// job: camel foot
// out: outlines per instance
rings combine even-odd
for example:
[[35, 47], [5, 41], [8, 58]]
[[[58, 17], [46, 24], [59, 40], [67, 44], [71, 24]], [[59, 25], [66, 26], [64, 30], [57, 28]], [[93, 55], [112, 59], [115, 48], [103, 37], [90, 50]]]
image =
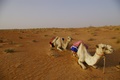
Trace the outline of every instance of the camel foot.
[[84, 67], [81, 68], [85, 70], [87, 69], [84, 65]]
[[83, 68], [81, 69], [85, 69], [83, 70], [87, 69], [85, 65], [81, 62], [78, 60], [78, 64]]
[[77, 55], [73, 54], [74, 57]]
[[98, 67], [94, 65], [95, 66], [91, 66], [96, 69], [98, 68]]
[[58, 48], [57, 49], [57, 50], [62, 51], [64, 51], [62, 49]]

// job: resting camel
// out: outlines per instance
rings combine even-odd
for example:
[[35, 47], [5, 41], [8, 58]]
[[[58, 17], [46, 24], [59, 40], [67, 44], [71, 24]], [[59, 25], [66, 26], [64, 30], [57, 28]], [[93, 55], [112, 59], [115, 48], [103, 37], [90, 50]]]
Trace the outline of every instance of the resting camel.
[[93, 56], [89, 54], [84, 44], [82, 43], [81, 43], [78, 49], [77, 53], [78, 59], [79, 57], [78, 62], [80, 66], [81, 64], [82, 69], [86, 69], [86, 66], [82, 63], [85, 62], [89, 65], [95, 68], [97, 68], [96, 64], [100, 59], [101, 58], [107, 54], [109, 54], [113, 53], [113, 51], [112, 46], [104, 44], [100, 44], [96, 45], [96, 51], [94, 55]]
[[68, 46], [72, 39], [72, 38], [68, 36], [66, 42], [64, 42], [64, 38], [59, 37], [57, 36], [58, 37], [53, 37], [53, 38], [50, 42], [50, 46], [51, 48], [56, 47], [58, 47], [56, 48], [60, 51], [66, 50]]

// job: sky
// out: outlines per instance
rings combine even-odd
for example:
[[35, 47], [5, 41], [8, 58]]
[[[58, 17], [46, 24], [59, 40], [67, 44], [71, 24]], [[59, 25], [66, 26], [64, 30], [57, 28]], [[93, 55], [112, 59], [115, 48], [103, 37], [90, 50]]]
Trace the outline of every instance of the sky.
[[62, 28], [79, 27], [83, 27], [96, 26], [96, 27], [108, 25], [120, 25], [120, 0], [0, 0], [0, 29], [13, 29], [32, 28]]

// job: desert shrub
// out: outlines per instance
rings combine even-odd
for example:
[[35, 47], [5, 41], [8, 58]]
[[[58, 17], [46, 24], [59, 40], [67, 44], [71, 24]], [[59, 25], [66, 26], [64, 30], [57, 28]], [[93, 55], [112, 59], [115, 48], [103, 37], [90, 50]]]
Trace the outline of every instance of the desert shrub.
[[0, 43], [3, 43], [3, 41], [4, 40], [0, 39]]
[[24, 45], [22, 44], [16, 44], [16, 47], [22, 47]]
[[79, 33], [74, 33], [74, 35], [79, 35]]
[[16, 51], [13, 49], [5, 49], [4, 52], [8, 53], [12, 53]]
[[116, 39], [116, 37], [112, 37], [111, 39]]
[[32, 42], [37, 42], [37, 40], [32, 40]]
[[89, 38], [88, 41], [94, 41], [96, 39], [92, 38]]
[[93, 36], [97, 36], [97, 34], [93, 34]]
[[120, 30], [120, 28], [115, 28], [115, 30]]
[[23, 37], [19, 37], [19, 39], [23, 39]]
[[49, 35], [44, 35], [46, 37]]
[[117, 39], [116, 43], [118, 43], [116, 44], [120, 43], [120, 39]]
[[94, 32], [90, 34], [94, 35], [92, 36], [97, 36], [97, 33]]

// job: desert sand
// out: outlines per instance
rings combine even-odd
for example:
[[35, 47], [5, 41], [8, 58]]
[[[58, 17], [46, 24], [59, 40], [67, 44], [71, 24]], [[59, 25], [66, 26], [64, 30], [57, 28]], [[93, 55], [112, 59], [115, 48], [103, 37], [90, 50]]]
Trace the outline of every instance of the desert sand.
[[[30, 29], [20, 29], [4, 30], [0, 30], [0, 80], [120, 80], [120, 69], [119, 65], [120, 61], [120, 26], [105, 26], [101, 27], [96, 27], [76, 28], [58, 28]], [[96, 45], [100, 43], [108, 44], [112, 46], [114, 49], [114, 53], [110, 55], [106, 55], [106, 61], [105, 74], [103, 74], [103, 59], [102, 59], [97, 63], [98, 67], [99, 68], [95, 69], [88, 65], [86, 70], [83, 70], [80, 65], [78, 65], [76, 57], [72, 56], [70, 49], [70, 47], [74, 42], [80, 40], [81, 40], [88, 45], [89, 49], [88, 50], [92, 55], [95, 53]], [[67, 50], [62, 52], [55, 49], [51, 50], [50, 51], [49, 42], [53, 36], [57, 36], [64, 37], [66, 41], [67, 36], [71, 36], [73, 40], [72, 41], [69, 45]]]

